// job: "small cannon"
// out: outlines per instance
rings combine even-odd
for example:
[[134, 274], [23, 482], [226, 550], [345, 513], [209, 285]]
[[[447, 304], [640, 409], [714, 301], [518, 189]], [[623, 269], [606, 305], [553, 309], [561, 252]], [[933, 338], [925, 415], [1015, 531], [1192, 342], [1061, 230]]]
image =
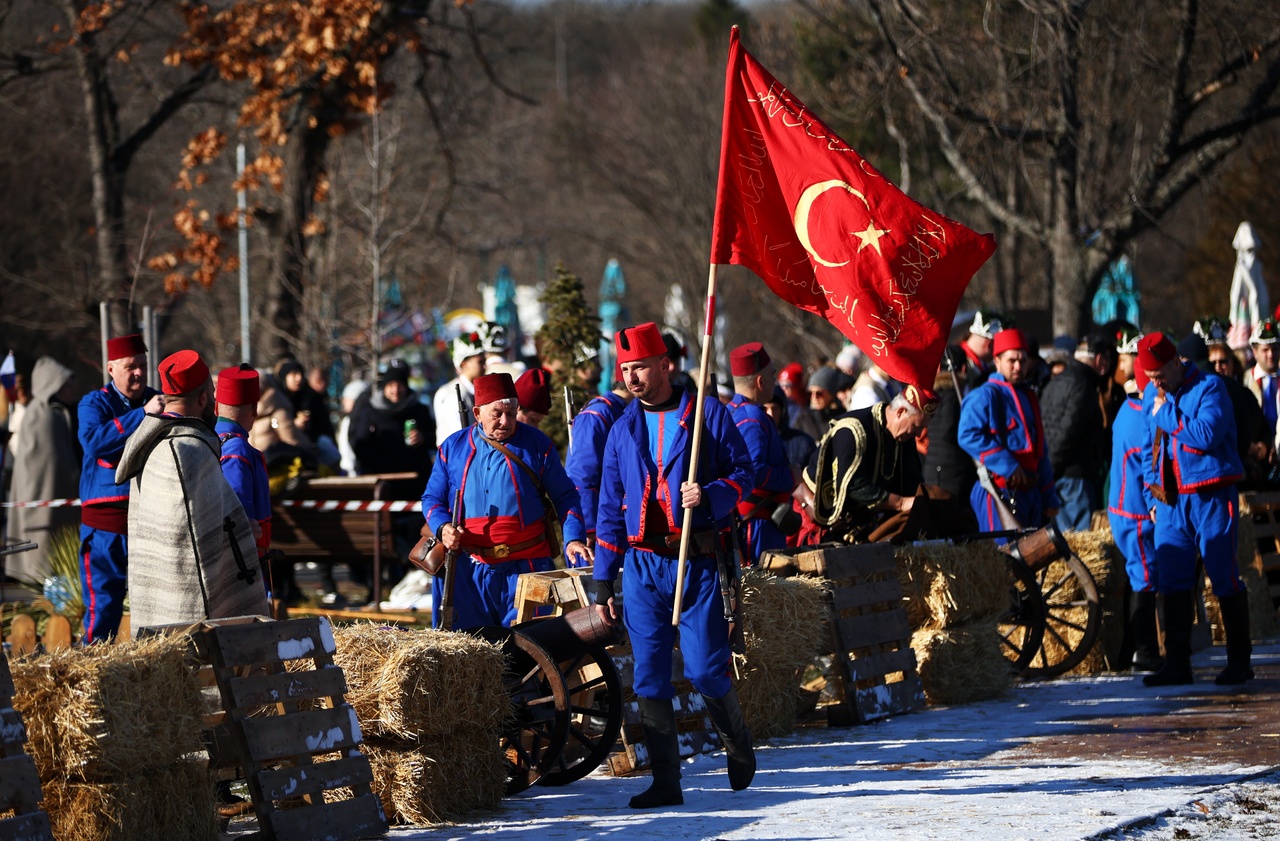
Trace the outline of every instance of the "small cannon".
[[621, 628], [605, 625], [593, 608], [585, 607], [560, 616], [535, 619], [512, 627], [484, 626], [466, 631], [502, 646], [508, 658], [504, 682], [515, 711], [502, 742], [508, 765], [507, 794], [516, 793], [536, 784], [562, 786], [586, 776], [610, 755], [620, 736], [623, 714], [622, 685], [617, 669], [605, 649], [620, 640]]

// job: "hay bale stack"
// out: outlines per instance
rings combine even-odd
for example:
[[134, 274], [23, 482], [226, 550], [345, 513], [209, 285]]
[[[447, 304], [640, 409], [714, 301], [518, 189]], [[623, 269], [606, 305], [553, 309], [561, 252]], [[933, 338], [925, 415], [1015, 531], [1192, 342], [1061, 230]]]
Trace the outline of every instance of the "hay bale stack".
[[[1269, 585], [1261, 560], [1251, 512], [1246, 495], [1241, 495], [1238, 522], [1237, 565], [1249, 595], [1251, 635], [1253, 639], [1265, 639], [1273, 637], [1280, 633], [1280, 618], [1270, 597]], [[1205, 600], [1207, 613], [1212, 624], [1215, 644], [1225, 644], [1217, 598], [1210, 598], [1211, 582], [1206, 581]]]
[[[506, 768], [499, 740], [512, 709], [502, 681], [506, 662], [500, 647], [468, 634], [436, 631], [406, 631], [366, 624], [335, 628], [335, 661], [347, 671], [348, 696], [368, 741], [360, 748], [370, 759], [374, 777], [372, 786], [390, 821], [418, 825], [456, 820], [475, 810], [493, 808], [504, 793]], [[336, 798], [350, 797], [350, 791], [339, 791]]]
[[112, 782], [85, 782], [61, 778], [43, 781], [44, 807], [50, 818], [53, 836], [61, 841], [154, 841], [158, 839], [189, 839], [193, 841], [214, 841], [220, 837], [214, 819], [215, 802], [212, 783], [203, 761], [177, 763], [157, 773], [135, 775]]
[[1007, 558], [990, 540], [964, 544], [932, 542], [900, 547], [895, 555], [907, 605], [908, 619], [913, 630], [952, 628], [988, 620], [993, 621], [1009, 609]]
[[1009, 663], [1002, 653], [992, 620], [988, 619], [952, 628], [918, 630], [912, 636], [911, 644], [918, 660], [918, 671], [928, 704], [962, 704], [996, 697], [1008, 689], [1012, 679]]
[[823, 598], [823, 580], [807, 576], [780, 578], [762, 570], [747, 570], [742, 578], [742, 609], [746, 654], [740, 661], [737, 688], [746, 721], [755, 736], [765, 738], [785, 735], [795, 728], [800, 698], [800, 683], [803, 670], [813, 662], [828, 641], [827, 612]]

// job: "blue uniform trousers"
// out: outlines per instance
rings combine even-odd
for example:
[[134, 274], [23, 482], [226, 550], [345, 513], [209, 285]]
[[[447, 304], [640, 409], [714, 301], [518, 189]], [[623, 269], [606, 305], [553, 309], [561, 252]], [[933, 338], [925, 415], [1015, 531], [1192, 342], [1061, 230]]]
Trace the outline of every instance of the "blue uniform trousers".
[[1195, 583], [1195, 566], [1197, 555], [1202, 558], [1215, 595], [1220, 597], [1244, 591], [1245, 587], [1239, 575], [1236, 555], [1238, 535], [1237, 520], [1237, 490], [1231, 485], [1216, 489], [1178, 495], [1172, 506], [1157, 502], [1154, 540], [1158, 590], [1163, 593], [1192, 591]]
[[1149, 520], [1126, 517], [1110, 512], [1109, 517], [1114, 542], [1125, 561], [1125, 568], [1132, 592], [1155, 592], [1157, 584], [1157, 580], [1154, 538], [1155, 526]]
[[[634, 653], [634, 692], [641, 697], [660, 700], [674, 697], [675, 689], [671, 679], [675, 630], [671, 622], [674, 600], [678, 559], [632, 548], [626, 552], [623, 576], [623, 615]], [[719, 577], [715, 557], [703, 555], [688, 559], [684, 602], [680, 623], [680, 646], [686, 676], [700, 693], [709, 698], [722, 698], [731, 688], [729, 631], [719, 590]]]
[[80, 529], [80, 573], [85, 611], [83, 618], [84, 642], [89, 643], [106, 641], [117, 633], [122, 617], [127, 584], [127, 536], [82, 525]]
[[762, 553], [786, 547], [786, 538], [778, 529], [771, 519], [763, 518], [750, 518], [742, 522], [739, 533], [739, 538], [750, 565], [757, 566]]
[[[458, 571], [455, 576], [454, 595], [454, 630], [463, 630], [481, 626], [510, 626], [516, 619], [515, 595], [518, 578], [523, 573], [554, 570], [554, 564], [551, 558], [513, 560], [489, 564], [474, 561], [464, 553], [458, 556]], [[432, 579], [433, 605], [440, 605], [443, 594], [443, 574]], [[440, 619], [439, 611], [435, 611], [432, 622], [438, 626]]]
[[[1005, 489], [1005, 498], [1010, 500], [1016, 517], [1023, 527], [1041, 527], [1044, 523], [1042, 498], [1038, 489], [1013, 491]], [[982, 488], [981, 483], [975, 482], [971, 490], [970, 498], [971, 506], [975, 513], [981, 532], [1003, 531], [1004, 527], [990, 495]], [[1008, 541], [1002, 538], [995, 541], [998, 546]]]

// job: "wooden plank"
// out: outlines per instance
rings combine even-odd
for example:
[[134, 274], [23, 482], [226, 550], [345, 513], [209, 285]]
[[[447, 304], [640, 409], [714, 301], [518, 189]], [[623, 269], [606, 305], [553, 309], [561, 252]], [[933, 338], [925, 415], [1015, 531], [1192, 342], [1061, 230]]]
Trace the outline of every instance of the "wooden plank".
[[335, 666], [311, 671], [282, 673], [241, 678], [237, 677], [228, 681], [228, 692], [231, 706], [244, 708], [297, 700], [327, 698], [331, 697], [341, 699], [347, 688], [343, 671]]
[[209, 633], [213, 644], [220, 653], [221, 663], [230, 666], [245, 666], [314, 656], [322, 651], [332, 654], [335, 648], [329, 622], [322, 617], [309, 617], [277, 622], [213, 627]]
[[1269, 553], [1260, 555], [1260, 559], [1264, 572], [1268, 572], [1280, 570], [1280, 553]]
[[23, 754], [0, 759], [0, 812], [12, 809], [18, 814], [37, 811], [43, 796], [39, 778], [32, 757]]
[[840, 637], [842, 649], [846, 651], [891, 642], [909, 641], [912, 632], [904, 610], [899, 609], [851, 617], [841, 617], [836, 620], [836, 626]]
[[0, 708], [0, 743], [5, 749], [0, 755], [9, 755], [15, 752], [25, 752], [24, 746], [27, 740], [27, 735], [21, 714], [11, 707]]
[[827, 552], [827, 566], [825, 576], [832, 580], [852, 579], [862, 581], [881, 575], [887, 575], [896, 579], [897, 567], [894, 555], [896, 547], [886, 544], [864, 544], [848, 547], [845, 551]]
[[0, 654], [0, 702], [4, 702], [0, 706], [9, 706], [8, 700], [11, 699], [15, 691], [7, 656]]
[[1280, 507], [1280, 492], [1249, 492], [1242, 495], [1251, 509], [1255, 511], [1260, 509], [1275, 508]]
[[0, 820], [0, 839], [16, 841], [54, 841], [48, 816], [43, 810]]
[[860, 722], [866, 722], [915, 709], [925, 707], [925, 700], [919, 679], [913, 674], [910, 679], [892, 684], [882, 684], [871, 688], [855, 690], [853, 694], [854, 703]]
[[388, 828], [379, 799], [370, 794], [348, 800], [283, 811], [272, 811], [266, 816], [267, 830], [273, 837], [282, 841], [338, 841], [383, 836]]
[[899, 672], [913, 675], [918, 667], [914, 651], [908, 644], [901, 649], [896, 651], [852, 657], [849, 664], [850, 679], [855, 683], [866, 680], [880, 679], [887, 675]]
[[851, 586], [835, 587], [833, 591], [833, 605], [837, 612], [874, 605], [887, 604], [897, 607], [902, 606], [904, 595], [900, 582], [895, 578]]
[[316, 754], [354, 747], [363, 740], [354, 709], [346, 705], [337, 708], [309, 710], [259, 718], [246, 718], [239, 722], [243, 730], [249, 761], [265, 761]]
[[73, 642], [73, 634], [70, 622], [66, 617], [60, 614], [53, 614], [47, 620], [43, 640], [46, 651], [51, 652], [63, 649], [70, 648]]
[[273, 801], [295, 796], [315, 794], [332, 789], [372, 783], [372, 772], [368, 758], [362, 754], [335, 760], [282, 768], [264, 770], [258, 776], [259, 784], [265, 797]]

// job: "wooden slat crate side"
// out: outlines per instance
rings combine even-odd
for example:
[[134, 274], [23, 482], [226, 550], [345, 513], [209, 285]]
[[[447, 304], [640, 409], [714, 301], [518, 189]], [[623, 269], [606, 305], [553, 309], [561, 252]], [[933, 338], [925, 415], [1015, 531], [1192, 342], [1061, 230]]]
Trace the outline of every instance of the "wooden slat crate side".
[[7, 756], [24, 753], [27, 740], [27, 734], [21, 714], [11, 707], [0, 708], [0, 756]]
[[841, 643], [841, 650], [849, 651], [886, 643], [909, 641], [911, 634], [911, 629], [904, 610], [894, 610], [855, 616], [838, 618], [835, 623]]
[[277, 622], [213, 627], [208, 633], [219, 654], [221, 664], [229, 666], [245, 666], [321, 656], [327, 653], [330, 657], [335, 649], [332, 633], [327, 619], [323, 617], [308, 617]]
[[340, 668], [329, 667], [310, 671], [282, 673], [249, 677], [233, 677], [227, 683], [232, 706], [246, 708], [290, 701], [330, 698], [341, 700], [347, 688], [344, 674]]
[[39, 811], [11, 817], [0, 821], [0, 839], [7, 841], [53, 841], [53, 837], [50, 823], [47, 813]]
[[866, 722], [912, 710], [924, 708], [926, 702], [921, 684], [918, 677], [913, 672], [906, 680], [891, 684], [882, 684], [872, 687], [855, 690], [853, 694], [854, 704], [860, 722]]
[[243, 730], [250, 761], [260, 762], [304, 756], [356, 747], [363, 739], [354, 710], [348, 705], [330, 709], [315, 709], [274, 716], [242, 719], [239, 723]]
[[1242, 495], [1251, 509], [1256, 512], [1261, 509], [1269, 509], [1280, 508], [1280, 492], [1270, 491], [1268, 492], [1250, 492]]
[[15, 688], [12, 677], [7, 655], [0, 654], [0, 706], [11, 706], [11, 700], [15, 692]]
[[37, 811], [43, 798], [43, 794], [38, 774], [34, 762], [30, 756], [23, 754], [8, 757], [0, 761], [0, 812], [12, 810], [19, 815]]
[[1264, 573], [1269, 573], [1275, 571], [1280, 573], [1280, 553], [1267, 553], [1260, 556], [1261, 563]]
[[849, 655], [849, 666], [850, 678], [855, 684], [869, 680], [876, 680], [887, 683], [887, 676], [899, 673], [914, 675], [918, 666], [914, 651], [908, 644], [899, 650], [859, 656]]
[[289, 797], [314, 794], [337, 788], [371, 784], [373, 779], [370, 763], [365, 755], [357, 753], [340, 759], [288, 767], [263, 770], [258, 776], [259, 784], [264, 795], [270, 800], [279, 800]]
[[266, 818], [268, 829], [278, 841], [311, 841], [367, 838], [382, 837], [387, 832], [387, 823], [379, 799], [371, 794], [327, 804], [322, 808], [303, 808], [269, 812]]
[[895, 547], [887, 544], [865, 544], [848, 547], [845, 551], [830, 553], [827, 562], [825, 577], [834, 581], [848, 580], [858, 583], [885, 576], [896, 579], [897, 567], [895, 556]]
[[894, 609], [902, 607], [904, 596], [900, 582], [895, 578], [844, 587], [833, 588], [832, 603], [837, 612], [879, 605], [885, 605]]

